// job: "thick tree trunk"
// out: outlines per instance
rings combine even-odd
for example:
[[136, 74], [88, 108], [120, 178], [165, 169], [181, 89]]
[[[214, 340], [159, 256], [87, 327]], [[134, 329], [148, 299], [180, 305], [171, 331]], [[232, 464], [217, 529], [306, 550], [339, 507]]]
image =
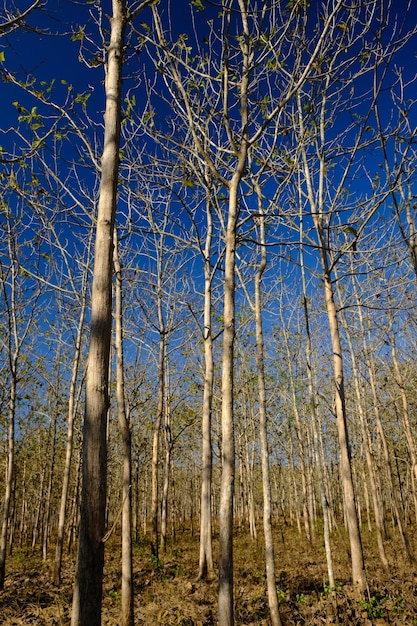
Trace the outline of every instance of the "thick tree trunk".
[[108, 389], [112, 318], [112, 283], [113, 235], [117, 197], [121, 112], [121, 93], [124, 35], [127, 16], [125, 2], [121, 0], [113, 0], [113, 13], [107, 63], [105, 124], [100, 191], [99, 195], [91, 305], [90, 341], [86, 381], [86, 396], [83, 435], [83, 453], [81, 509], [78, 552], [72, 614], [72, 626], [101, 626], [102, 585], [104, 558], [104, 543], [107, 470], [107, 454], [106, 427], [109, 404]]

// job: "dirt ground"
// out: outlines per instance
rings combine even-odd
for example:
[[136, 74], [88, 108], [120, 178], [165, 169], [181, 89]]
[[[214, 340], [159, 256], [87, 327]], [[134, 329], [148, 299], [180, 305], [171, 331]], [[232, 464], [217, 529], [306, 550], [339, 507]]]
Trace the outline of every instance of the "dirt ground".
[[[360, 602], [353, 595], [349, 582], [349, 559], [346, 538], [340, 533], [333, 537], [334, 565], [337, 587], [333, 594], [328, 589], [324, 550], [320, 536], [312, 545], [300, 537], [295, 529], [285, 528], [277, 532], [276, 541], [277, 582], [282, 626], [337, 624], [342, 625], [417, 625], [417, 578], [414, 566], [403, 559], [400, 545], [397, 538], [391, 538], [386, 547], [391, 569], [385, 573], [379, 562], [372, 533], [363, 531], [369, 591]], [[216, 624], [217, 582], [204, 583], [196, 581], [198, 558], [198, 537], [181, 531], [158, 562], [151, 557], [148, 542], [139, 540], [134, 550], [135, 614], [136, 625], [209, 626]], [[74, 565], [73, 555], [65, 560], [62, 585], [58, 588], [51, 583], [51, 562], [42, 562], [40, 555], [16, 551], [7, 562], [7, 575], [4, 591], [0, 592], [0, 624], [60, 626], [70, 624], [71, 599]], [[235, 626], [265, 626], [269, 625], [265, 576], [263, 562], [263, 545], [261, 532], [257, 541], [252, 541], [246, 533], [237, 532], [235, 542]], [[103, 596], [103, 625], [120, 625], [120, 548], [114, 536], [106, 547], [106, 563]], [[410, 537], [414, 538], [414, 533], [409, 529]]]

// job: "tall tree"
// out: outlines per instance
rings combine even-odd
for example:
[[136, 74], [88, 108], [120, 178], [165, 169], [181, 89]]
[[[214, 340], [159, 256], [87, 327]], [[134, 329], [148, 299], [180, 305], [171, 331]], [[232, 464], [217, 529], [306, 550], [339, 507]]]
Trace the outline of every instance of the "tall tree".
[[115, 312], [115, 338], [116, 360], [116, 386], [117, 408], [119, 429], [122, 441], [122, 569], [122, 609], [121, 622], [122, 626], [134, 626], [134, 613], [132, 543], [132, 456], [131, 433], [125, 398], [125, 387], [123, 337], [123, 294], [122, 287], [123, 283], [122, 270], [119, 255], [119, 247], [117, 233], [117, 229], [114, 229], [114, 247], [113, 256], [116, 279], [115, 297], [116, 301]]
[[102, 583], [104, 560], [104, 549], [107, 463], [106, 434], [107, 415], [109, 407], [109, 360], [111, 340], [112, 310], [113, 235], [116, 211], [120, 139], [122, 82], [122, 71], [125, 31], [128, 15], [125, 0], [113, 0], [110, 41], [107, 53], [105, 88], [106, 98], [104, 141], [101, 165], [101, 180], [98, 206], [91, 306], [90, 341], [86, 381], [86, 391], [83, 433], [83, 452], [81, 510], [77, 563], [71, 626], [100, 626], [101, 620]]

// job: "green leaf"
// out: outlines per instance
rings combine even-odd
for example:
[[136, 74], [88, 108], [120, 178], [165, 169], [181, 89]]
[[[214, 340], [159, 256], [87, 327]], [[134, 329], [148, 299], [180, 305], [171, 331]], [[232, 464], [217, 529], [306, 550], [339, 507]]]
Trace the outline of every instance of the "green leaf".
[[5, 55], [4, 51], [0, 51], [0, 62], [4, 62], [5, 60]]
[[85, 35], [84, 28], [80, 26], [78, 31], [73, 33], [71, 37], [71, 41], [76, 41], [80, 40], [82, 41], [85, 37]]
[[198, 11], [201, 11], [205, 9], [205, 7], [202, 1], [203, 0], [191, 0], [191, 5], [195, 7]]

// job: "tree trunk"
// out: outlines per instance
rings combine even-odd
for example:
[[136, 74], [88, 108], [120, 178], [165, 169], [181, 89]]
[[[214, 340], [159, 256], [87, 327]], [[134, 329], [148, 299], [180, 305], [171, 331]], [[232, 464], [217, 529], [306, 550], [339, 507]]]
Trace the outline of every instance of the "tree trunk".
[[268, 600], [271, 622], [272, 626], [281, 626], [276, 585], [275, 558], [271, 516], [271, 493], [270, 472], [267, 425], [267, 411], [264, 354], [263, 324], [262, 315], [262, 298], [261, 294], [262, 276], [266, 267], [267, 259], [265, 240], [265, 229], [262, 206], [262, 195], [258, 184], [256, 188], [258, 200], [258, 212], [260, 216], [260, 237], [261, 259], [255, 279], [255, 312], [256, 334], [257, 370], [258, 384], [260, 435], [263, 496], [263, 523], [265, 547], [265, 559]]
[[152, 456], [152, 477], [151, 481], [152, 485], [151, 506], [152, 540], [152, 548], [151, 546], [152, 555], [158, 558], [159, 544], [159, 533], [158, 531], [159, 511], [159, 445], [160, 433], [164, 407], [165, 379], [164, 372], [165, 350], [165, 334], [164, 329], [160, 329], [158, 369], [158, 394], [157, 413], [154, 426]]
[[109, 404], [108, 389], [112, 318], [112, 281], [113, 235], [117, 198], [121, 113], [121, 95], [124, 33], [127, 18], [125, 0], [112, 0], [113, 12], [107, 62], [105, 127], [100, 189], [96, 230], [95, 256], [91, 300], [90, 342], [87, 369], [85, 411], [83, 433], [83, 455], [80, 530], [72, 613], [72, 626], [101, 626], [102, 585], [104, 560], [104, 545], [107, 467], [106, 427]]
[[122, 439], [122, 528], [122, 603], [121, 626], [134, 626], [133, 564], [132, 559], [132, 468], [131, 434], [125, 399], [124, 368], [123, 339], [123, 306], [122, 273], [118, 251], [117, 228], [114, 232], [114, 244], [113, 259], [116, 277], [115, 333], [116, 371], [116, 388], [119, 431]]
[[219, 626], [233, 626], [234, 621], [233, 598], [233, 520], [235, 465], [234, 416], [233, 410], [234, 352], [233, 348], [235, 333], [235, 260], [238, 187], [241, 173], [237, 172], [231, 182], [229, 190], [229, 208], [226, 237], [224, 292], [224, 306], [223, 310], [224, 322], [222, 365], [222, 414], [221, 423], [222, 429], [220, 502], [219, 515], [219, 573], [218, 610]]
[[211, 324], [212, 292], [211, 261], [210, 256], [213, 224], [210, 198], [206, 203], [207, 229], [204, 253], [204, 277], [205, 281], [204, 294], [204, 322], [203, 334], [205, 367], [203, 401], [202, 424], [202, 467], [201, 490], [200, 519], [200, 547], [198, 580], [213, 579], [214, 571], [212, 547], [212, 501], [211, 497], [212, 481], [212, 452], [211, 429], [211, 419], [214, 379], [212, 326]]
[[166, 358], [166, 379], [165, 390], [164, 417], [165, 452], [165, 458], [163, 482], [162, 488], [161, 509], [161, 528], [160, 547], [162, 552], [166, 553], [167, 537], [168, 511], [168, 502], [172, 451], [173, 445], [171, 428], [170, 401], [169, 399], [170, 387], [169, 362]]
[[357, 593], [362, 595], [366, 588], [366, 580], [362, 545], [357, 512], [355, 498], [346, 415], [344, 385], [343, 356], [336, 309], [334, 300], [332, 283], [326, 267], [324, 267], [325, 291], [325, 299], [332, 341], [335, 390], [335, 404], [340, 453], [340, 468], [351, 552], [352, 582]]

